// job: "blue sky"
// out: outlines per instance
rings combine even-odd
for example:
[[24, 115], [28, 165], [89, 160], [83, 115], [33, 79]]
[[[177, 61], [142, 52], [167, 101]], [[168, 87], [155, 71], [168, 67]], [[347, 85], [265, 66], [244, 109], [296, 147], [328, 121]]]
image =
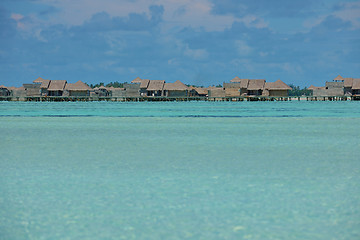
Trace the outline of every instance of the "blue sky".
[[28, 83], [40, 76], [47, 79], [63, 79], [73, 83], [79, 80], [89, 83], [108, 82], [115, 81], [128, 82], [137, 77], [152, 79], [162, 79], [170, 83], [180, 79], [184, 83], [208, 86], [226, 82], [236, 76], [243, 78], [264, 78], [268, 81], [282, 80], [287, 83], [301, 86], [322, 85], [339, 74], [345, 77], [360, 77], [360, 1], [315, 0], [161, 0], [2, 0], [0, 4], [0, 85], [19, 86], [23, 83]]

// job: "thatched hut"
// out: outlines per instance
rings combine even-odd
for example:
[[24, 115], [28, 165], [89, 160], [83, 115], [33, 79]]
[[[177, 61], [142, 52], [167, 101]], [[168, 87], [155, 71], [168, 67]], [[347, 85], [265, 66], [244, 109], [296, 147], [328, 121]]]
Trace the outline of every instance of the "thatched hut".
[[24, 89], [25, 87], [26, 95], [29, 96], [40, 96], [41, 94], [41, 88], [40, 90], [41, 83], [31, 83], [29, 84], [23, 84]]
[[334, 77], [334, 81], [337, 82], [344, 82], [345, 79], [340, 75], [338, 75], [335, 79]]
[[165, 80], [150, 80], [147, 89], [147, 96], [163, 96], [163, 89], [165, 84]]
[[198, 96], [203, 97], [207, 97], [208, 95], [208, 89], [206, 88], [200, 87], [196, 87], [195, 90], [196, 91]]
[[183, 83], [180, 81], [178, 80], [173, 83], [165, 83], [163, 88], [164, 94], [164, 96], [171, 97], [187, 97], [188, 95], [189, 88]]
[[132, 83], [141, 83], [142, 79], [139, 77], [135, 78], [135, 79], [130, 82]]
[[40, 93], [43, 97], [44, 96], [48, 95], [48, 88], [50, 84], [50, 80], [41, 78], [40, 76], [39, 78], [38, 78], [32, 82], [34, 83], [38, 83], [42, 84], [40, 86]]
[[360, 94], [360, 78], [353, 78], [352, 91], [352, 95], [359, 96]]
[[224, 81], [223, 85], [225, 92], [225, 96], [228, 97], [237, 97], [241, 95], [240, 93], [241, 87], [240, 88], [241, 83], [239, 82], [235, 82], [225, 83]]
[[97, 96], [102, 97], [106, 97], [110, 95], [110, 92], [108, 88], [102, 85], [100, 87], [96, 88], [94, 88], [94, 90]]
[[188, 95], [191, 97], [207, 97], [208, 95], [208, 88], [200, 87], [189, 86], [188, 89]]
[[352, 94], [353, 78], [344, 78], [344, 94], [347, 95], [352, 95]]
[[0, 96], [10, 96], [10, 92], [8, 88], [3, 85], [0, 85]]
[[195, 87], [195, 89], [194, 89], [196, 93], [197, 96], [203, 97], [207, 97], [208, 95], [208, 88], [199, 87]]
[[23, 86], [21, 87], [8, 87], [8, 89], [10, 92], [10, 96], [17, 97], [25, 97], [26, 95], [26, 91], [24, 87]]
[[147, 90], [150, 80], [148, 79], [142, 79], [139, 77], [136, 78], [130, 82], [133, 84], [140, 84], [140, 88], [139, 90], [140, 96], [147, 96]]
[[[249, 82], [249, 79], [242, 79], [238, 77], [236, 77], [231, 80], [230, 79], [230, 84], [234, 84], [233, 87], [230, 87], [230, 85], [224, 83], [225, 92], [227, 87], [228, 89], [229, 87], [228, 93], [229, 91], [233, 91], [235, 90], [229, 88], [233, 88], [238, 88], [238, 91], [240, 95], [247, 95], [248, 86]], [[236, 85], [237, 84], [239, 85]]]
[[263, 95], [269, 96], [273, 96], [284, 97], [289, 95], [289, 91], [293, 89], [287, 85], [287, 84], [280, 80], [276, 80], [278, 81], [265, 83], [265, 88], [263, 92]]
[[90, 95], [90, 91], [92, 90], [88, 85], [83, 82], [79, 80], [79, 81], [73, 84], [71, 83], [67, 83], [65, 87], [65, 91], [67, 92], [69, 96], [88, 96]]
[[262, 95], [263, 89], [264, 91], [265, 83], [265, 79], [249, 79], [248, 82], [247, 91], [247, 95], [253, 95], [258, 96]]
[[47, 90], [48, 90], [48, 95], [51, 96], [62, 96], [65, 89], [65, 86], [67, 82], [66, 80], [50, 80], [50, 82], [49, 86]]
[[110, 91], [110, 95], [113, 97], [126, 97], [126, 93], [125, 88], [118, 88], [110, 87], [108, 90]]
[[126, 97], [140, 97], [140, 90], [141, 82], [136, 82], [134, 83], [127, 83], [123, 85], [124, 87], [124, 89]]
[[224, 98], [225, 96], [225, 90], [223, 88], [217, 87], [209, 87], [208, 90], [208, 97], [211, 98]]

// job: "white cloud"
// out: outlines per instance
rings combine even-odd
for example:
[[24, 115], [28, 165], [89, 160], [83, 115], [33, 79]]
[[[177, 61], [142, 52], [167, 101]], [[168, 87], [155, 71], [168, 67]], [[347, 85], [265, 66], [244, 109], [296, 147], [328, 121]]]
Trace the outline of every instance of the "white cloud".
[[163, 17], [167, 28], [178, 27], [186, 27], [203, 28], [209, 31], [220, 31], [230, 27], [235, 20], [235, 17], [231, 16], [227, 16], [213, 15], [211, 11], [212, 9], [212, 3], [208, 0], [140, 0], [134, 1], [120, 0], [105, 0], [101, 1], [95, 0], [60, 0], [38, 0], [43, 3], [60, 9], [61, 10], [50, 18], [50, 21], [55, 24], [80, 25], [90, 18], [96, 13], [104, 11], [108, 13], [112, 16], [120, 16], [124, 17], [131, 13], [145, 13], [149, 14], [149, 6], [154, 5], [163, 5], [165, 10]]
[[184, 55], [193, 58], [195, 60], [203, 60], [207, 58], [208, 58], [208, 52], [204, 49], [190, 49], [187, 45], [184, 52]]
[[179, 66], [180, 64], [177, 58], [173, 58], [168, 60], [168, 65]]
[[263, 19], [255, 16], [253, 15], [247, 15], [239, 19], [241, 23], [242, 21], [247, 27], [264, 28], [268, 27], [268, 23]]
[[110, 33], [105, 36], [105, 38], [107, 43], [110, 49], [111, 50], [106, 51], [105, 54], [111, 56], [115, 56], [120, 54], [127, 46], [127, 45], [126, 41], [117, 36], [114, 36], [114, 34]]
[[303, 70], [301, 66], [297, 64], [294, 64], [286, 62], [287, 63], [282, 64], [281, 66], [283, 70], [291, 74], [298, 74], [303, 73]]
[[25, 27], [24, 23], [21, 22], [21, 21], [24, 17], [23, 15], [15, 13], [12, 13], [11, 16], [11, 18], [17, 22], [17, 28], [21, 29], [25, 29]]
[[[176, 40], [171, 37], [168, 37], [164, 43], [165, 44], [170, 42], [174, 43], [177, 50], [179, 52], [185, 56], [189, 57], [195, 60], [203, 60], [208, 58], [209, 56], [209, 54], [206, 49], [191, 49], [188, 44], [183, 43], [181, 40]], [[173, 64], [173, 62], [171, 59], [170, 62], [168, 61], [169, 64]]]
[[360, 1], [356, 1], [358, 2], [352, 2], [344, 3], [340, 9], [330, 13], [321, 15], [314, 18], [307, 19], [305, 20], [303, 26], [309, 28], [309, 29], [314, 27], [320, 24], [329, 16], [334, 16], [341, 19], [341, 20], [351, 22], [352, 25], [354, 29], [359, 29], [360, 27]]
[[252, 49], [245, 41], [241, 40], [236, 40], [235, 42], [235, 46], [237, 50], [238, 54], [243, 55], [247, 55], [251, 53]]
[[354, 28], [360, 28], [360, 1], [356, 2], [354, 2], [344, 3], [344, 8], [340, 10], [335, 12], [334, 15], [342, 20], [351, 22]]

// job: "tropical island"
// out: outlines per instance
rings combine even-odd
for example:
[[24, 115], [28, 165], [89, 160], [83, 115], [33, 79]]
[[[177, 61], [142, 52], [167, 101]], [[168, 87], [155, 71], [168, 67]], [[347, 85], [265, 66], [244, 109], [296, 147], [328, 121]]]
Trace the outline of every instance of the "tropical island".
[[187, 85], [179, 80], [172, 83], [168, 83], [164, 80], [157, 80], [143, 79], [138, 77], [130, 82], [112, 82], [106, 85], [103, 83], [89, 85], [81, 81], [74, 83], [69, 83], [65, 80], [50, 80], [39, 77], [31, 83], [24, 83], [22, 87], [7, 87], [3, 85], [0, 86], [0, 100], [5, 101], [111, 101], [189, 101], [193, 100], [214, 101], [280, 101], [303, 100], [314, 101], [339, 100], [343, 101], [350, 100], [360, 100], [360, 78], [344, 78], [339, 75], [331, 81], [325, 83], [324, 87], [316, 87], [312, 85], [301, 89], [297, 86], [291, 84], [289, 85], [280, 80], [273, 82], [268, 82], [264, 79], [244, 79], [236, 77], [221, 85], [205, 87], [201, 86]]

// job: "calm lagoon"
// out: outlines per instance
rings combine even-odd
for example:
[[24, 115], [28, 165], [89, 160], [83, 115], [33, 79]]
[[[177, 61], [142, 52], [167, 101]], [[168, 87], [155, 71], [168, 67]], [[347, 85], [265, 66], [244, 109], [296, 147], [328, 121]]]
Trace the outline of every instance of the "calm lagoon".
[[110, 102], [70, 103], [48, 103], [0, 102], [0, 239], [355, 239], [360, 239], [360, 102], [198, 102], [114, 103]]

